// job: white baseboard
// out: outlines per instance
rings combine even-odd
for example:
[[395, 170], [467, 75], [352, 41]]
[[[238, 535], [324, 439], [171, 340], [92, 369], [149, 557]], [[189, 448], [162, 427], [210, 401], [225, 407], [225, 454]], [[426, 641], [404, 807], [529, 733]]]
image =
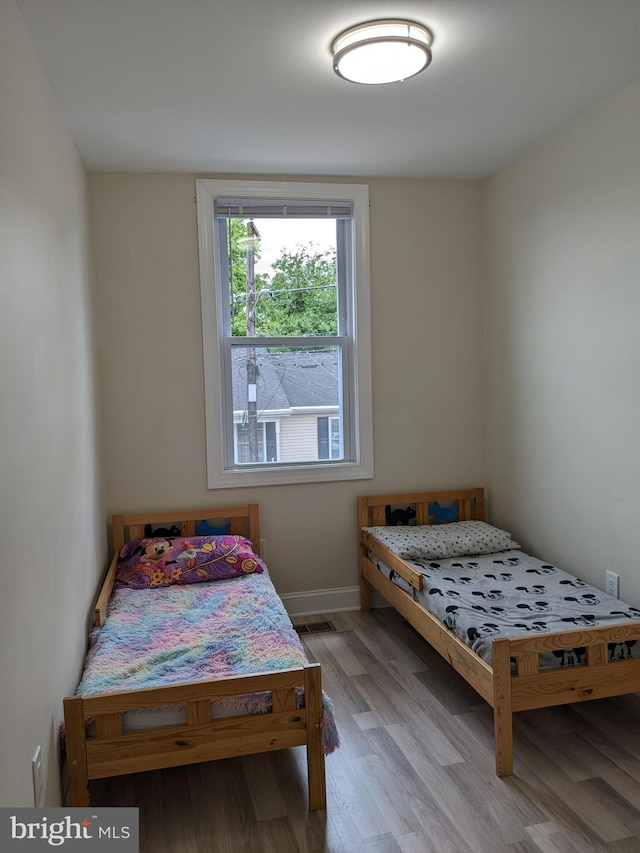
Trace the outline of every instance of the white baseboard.
[[[280, 596], [290, 616], [303, 616], [342, 611], [360, 610], [360, 588], [357, 586], [284, 594]], [[389, 606], [387, 602], [373, 588], [371, 602], [373, 607]]]

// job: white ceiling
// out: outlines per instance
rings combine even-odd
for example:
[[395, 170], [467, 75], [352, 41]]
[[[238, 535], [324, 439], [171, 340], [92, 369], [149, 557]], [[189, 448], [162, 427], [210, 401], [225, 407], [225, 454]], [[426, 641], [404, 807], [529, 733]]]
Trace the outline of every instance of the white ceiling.
[[[16, 0], [86, 166], [92, 170], [442, 177], [482, 177], [509, 162], [606, 96], [640, 79], [640, 0], [367, 0]], [[368, 87], [347, 83], [333, 74], [329, 45], [341, 29], [367, 19], [403, 16], [425, 23], [434, 33], [433, 62], [424, 73], [403, 83]]]

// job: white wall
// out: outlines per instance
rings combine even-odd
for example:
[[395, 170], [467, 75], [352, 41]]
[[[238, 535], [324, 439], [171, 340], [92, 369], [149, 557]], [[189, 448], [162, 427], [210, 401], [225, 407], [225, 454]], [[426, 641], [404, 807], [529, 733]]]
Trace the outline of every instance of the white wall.
[[57, 731], [62, 711], [62, 698], [75, 690], [85, 649], [87, 616], [105, 557], [105, 529], [100, 497], [92, 355], [85, 173], [13, 0], [0, 0], [0, 365], [0, 655], [0, 806], [33, 806], [31, 759], [36, 744], [42, 745], [47, 776], [46, 805], [59, 805]]
[[487, 419], [489, 482], [494, 518], [508, 527], [532, 550], [602, 587], [607, 568], [620, 573], [622, 598], [640, 607], [640, 515], [638, 493], [640, 471], [640, 83], [609, 98], [489, 181], [486, 194], [489, 377]]
[[259, 501], [263, 533], [267, 541], [267, 558], [280, 593], [349, 587], [357, 585], [356, 495], [388, 491], [478, 485], [484, 481], [482, 412], [483, 378], [480, 182], [467, 181], [370, 180], [370, 218], [375, 480], [207, 491], [206, 480], [202, 348], [194, 175], [121, 175], [94, 173], [89, 176], [92, 248], [96, 277], [100, 371], [105, 417], [104, 439], [108, 512]]

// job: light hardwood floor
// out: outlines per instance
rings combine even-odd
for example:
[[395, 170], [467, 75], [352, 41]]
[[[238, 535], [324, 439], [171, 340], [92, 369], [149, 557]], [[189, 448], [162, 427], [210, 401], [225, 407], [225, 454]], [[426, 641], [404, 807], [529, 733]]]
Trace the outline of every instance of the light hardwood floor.
[[376, 853], [538, 853], [542, 851], [640, 853], [640, 695], [523, 713], [515, 717], [515, 774], [502, 780], [494, 775], [492, 710], [392, 609], [363, 614], [356, 612], [317, 615], [305, 621], [332, 620], [338, 631], [302, 636], [310, 658], [322, 662], [324, 687], [333, 700], [342, 740], [341, 748], [327, 759], [327, 812], [307, 812], [305, 759], [303, 748], [123, 777], [92, 783], [92, 803], [97, 806], [139, 806], [142, 853]]

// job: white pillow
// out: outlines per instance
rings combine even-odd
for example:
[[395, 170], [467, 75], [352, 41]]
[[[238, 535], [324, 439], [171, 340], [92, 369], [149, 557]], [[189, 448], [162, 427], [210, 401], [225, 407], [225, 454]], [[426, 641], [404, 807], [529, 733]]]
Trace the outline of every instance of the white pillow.
[[513, 540], [510, 533], [481, 521], [464, 521], [437, 525], [366, 527], [365, 530], [396, 554], [404, 559], [415, 560], [425, 559], [429, 560], [488, 554], [520, 548], [519, 544]]

